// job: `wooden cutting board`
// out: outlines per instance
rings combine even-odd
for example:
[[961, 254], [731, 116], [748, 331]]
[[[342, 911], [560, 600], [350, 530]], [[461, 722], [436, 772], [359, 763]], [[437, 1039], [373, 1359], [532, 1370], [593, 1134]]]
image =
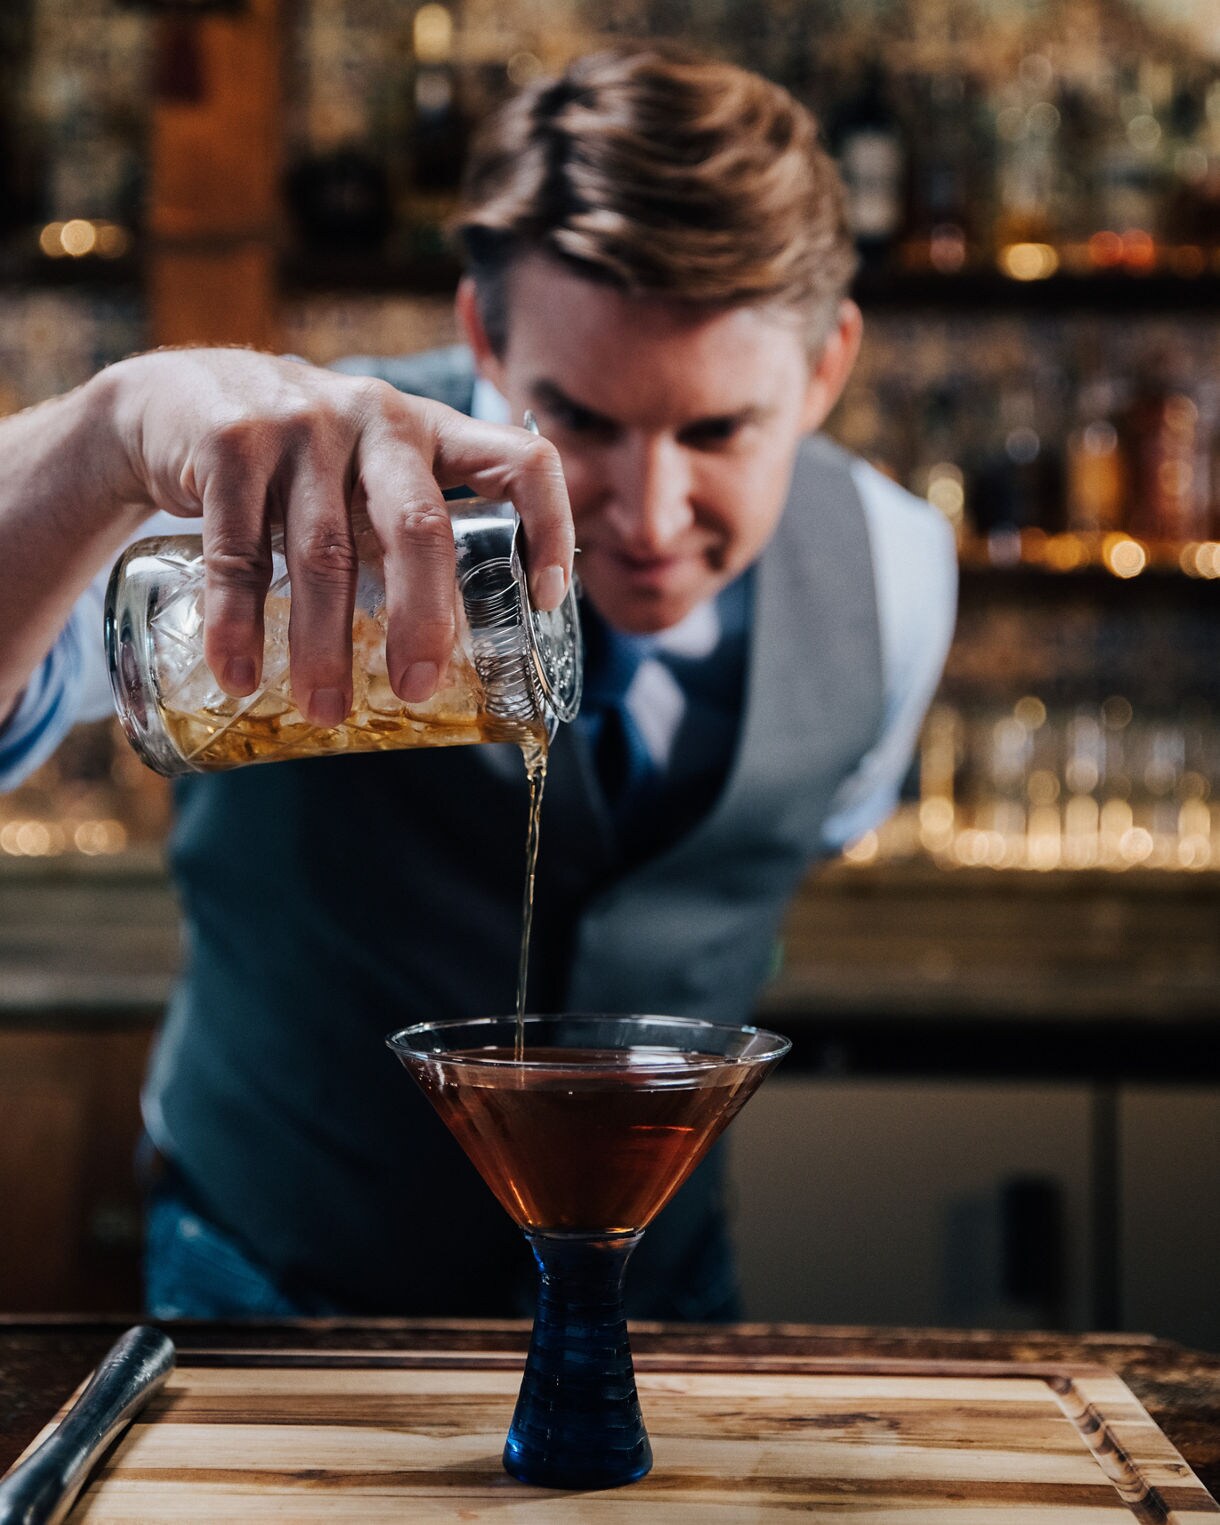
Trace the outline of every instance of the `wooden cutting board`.
[[350, 1522], [517, 1519], [594, 1522], [626, 1510], [629, 1520], [738, 1522], [783, 1512], [854, 1525], [1146, 1525], [1220, 1521], [1219, 1508], [1120, 1378], [1099, 1366], [754, 1358], [748, 1369], [719, 1357], [638, 1357], [637, 1384], [656, 1459], [650, 1476], [627, 1488], [576, 1495], [524, 1487], [501, 1471], [500, 1456], [520, 1377], [521, 1357], [465, 1351], [419, 1353], [213, 1352], [183, 1355], [169, 1382], [111, 1454], [69, 1517], [73, 1525], [168, 1525], [172, 1522]]

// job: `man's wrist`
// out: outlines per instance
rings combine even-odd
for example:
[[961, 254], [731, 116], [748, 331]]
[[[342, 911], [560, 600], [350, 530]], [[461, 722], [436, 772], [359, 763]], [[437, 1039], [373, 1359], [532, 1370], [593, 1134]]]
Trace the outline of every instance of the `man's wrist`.
[[124, 437], [138, 413], [129, 396], [132, 389], [131, 361], [123, 361], [99, 371], [69, 398], [80, 412], [75, 424], [79, 439], [77, 457], [81, 470], [80, 501], [97, 512], [102, 498], [110, 522], [130, 520], [133, 529], [153, 510], [145, 475], [138, 468], [139, 440]]

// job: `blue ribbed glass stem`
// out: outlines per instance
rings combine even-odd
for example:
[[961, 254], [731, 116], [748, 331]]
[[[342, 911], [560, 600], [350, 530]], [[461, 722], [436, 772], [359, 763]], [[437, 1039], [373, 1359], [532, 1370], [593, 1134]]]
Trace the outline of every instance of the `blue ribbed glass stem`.
[[528, 1359], [504, 1454], [505, 1469], [524, 1482], [558, 1488], [605, 1488], [634, 1481], [647, 1473], [653, 1460], [638, 1401], [622, 1299], [622, 1281], [627, 1260], [641, 1237], [641, 1232], [606, 1235], [553, 1234], [526, 1231], [542, 1276]]

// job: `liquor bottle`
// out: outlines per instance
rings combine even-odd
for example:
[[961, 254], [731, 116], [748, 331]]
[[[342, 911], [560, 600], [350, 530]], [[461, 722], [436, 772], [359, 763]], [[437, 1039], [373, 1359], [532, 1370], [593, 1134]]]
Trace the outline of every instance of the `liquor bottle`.
[[22, 78], [29, 66], [31, 19], [25, 7], [17, 6], [0, 13], [0, 237], [11, 232], [35, 216], [31, 157], [21, 129], [19, 104]]
[[1093, 376], [1080, 387], [1077, 398], [1075, 423], [1067, 438], [1065, 448], [1066, 528], [1079, 533], [1109, 532], [1121, 528], [1127, 495], [1126, 467], [1115, 418], [1121, 407], [1118, 382], [1105, 376]]
[[1220, 77], [1214, 77], [1208, 86], [1205, 95], [1204, 121], [1201, 125], [1197, 145], [1206, 157], [1206, 171], [1198, 190], [1198, 239], [1215, 253], [1220, 247]]
[[911, 143], [910, 199], [905, 221], [907, 230], [902, 245], [903, 264], [911, 270], [929, 269], [952, 275], [978, 262], [982, 230], [986, 227], [987, 198], [993, 169], [990, 160], [990, 137], [982, 111], [978, 84], [965, 74], [938, 72], [914, 83], [915, 117], [922, 127]]
[[1103, 137], [1103, 124], [1094, 82], [1074, 77], [1060, 79], [1054, 103], [1059, 114], [1058, 147], [1058, 189], [1055, 214], [1060, 253], [1064, 266], [1074, 273], [1088, 272], [1092, 267], [1090, 239], [1101, 225], [1095, 198], [1096, 180], [1093, 168]]
[[960, 461], [963, 444], [963, 399], [967, 386], [961, 376], [951, 375], [927, 390], [916, 436], [915, 463], [908, 480], [911, 490], [931, 503], [949, 521], [960, 547], [967, 535], [965, 477]]
[[1205, 444], [1198, 405], [1181, 378], [1184, 368], [1175, 356], [1163, 352], [1148, 359], [1120, 426], [1126, 460], [1129, 484], [1127, 527], [1135, 535], [1155, 540], [1183, 541], [1207, 535], [1207, 473], [1200, 468]]
[[1176, 273], [1190, 276], [1204, 272], [1209, 254], [1220, 247], [1220, 80], [1209, 83], [1202, 75], [1179, 79], [1169, 114], [1172, 133], [1170, 153], [1171, 175], [1164, 206], [1163, 235], [1172, 252]]
[[1062, 119], [1053, 98], [1056, 84], [1054, 68], [1044, 55], [1032, 52], [1021, 60], [1016, 77], [1004, 83], [993, 100], [996, 141], [996, 185], [997, 207], [995, 238], [1002, 269], [1005, 265], [1005, 251], [1019, 244], [1054, 245], [1057, 241], [1056, 211], [1060, 185], [1059, 133]]
[[[1197, 381], [1193, 392], [1199, 409], [1200, 445], [1197, 460], [1198, 464], [1200, 500], [1204, 507], [1202, 533], [1205, 539], [1212, 541], [1220, 540], [1220, 380], [1209, 376]], [[1220, 562], [1215, 568], [1220, 573]]]
[[1162, 149], [1163, 129], [1155, 114], [1153, 99], [1141, 89], [1140, 68], [1132, 62], [1107, 75], [1102, 99], [1102, 137], [1094, 162], [1094, 199], [1099, 231], [1120, 235], [1123, 241], [1122, 262], [1136, 270], [1150, 269], [1156, 260], [1155, 235], [1159, 225], [1165, 189]]
[[830, 139], [847, 190], [849, 219], [863, 263], [874, 266], [884, 263], [902, 230], [908, 154], [901, 124], [891, 105], [884, 74], [878, 62], [869, 63], [856, 91], [845, 101], [831, 121]]
[[417, 192], [446, 194], [455, 190], [460, 178], [468, 139], [468, 126], [460, 101], [458, 77], [453, 55], [453, 23], [449, 7], [437, 4], [425, 4], [416, 11], [413, 27], [414, 68], [411, 86], [414, 122], [412, 146], [412, 182]]
[[974, 523], [987, 542], [989, 558], [998, 563], [1014, 562], [1020, 558], [1020, 532], [1028, 529], [1059, 530], [1062, 498], [1062, 464], [1057, 443], [1041, 415], [1052, 403], [1045, 381], [1041, 387], [1028, 375], [1014, 375], [1004, 379], [997, 393], [989, 436], [973, 472], [968, 491]]
[[389, 181], [385, 165], [364, 146], [350, 143], [328, 152], [306, 155], [288, 173], [285, 186], [288, 203], [307, 247], [328, 252], [371, 252], [382, 246], [390, 230], [393, 218]]

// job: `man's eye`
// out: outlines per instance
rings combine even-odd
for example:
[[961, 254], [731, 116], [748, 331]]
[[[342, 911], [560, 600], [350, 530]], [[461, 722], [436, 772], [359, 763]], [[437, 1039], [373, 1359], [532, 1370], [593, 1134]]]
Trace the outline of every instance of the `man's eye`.
[[565, 403], [553, 403], [549, 410], [556, 423], [566, 431], [603, 438], [608, 437], [612, 430], [610, 422], [601, 416], [577, 405]]
[[729, 444], [737, 438], [743, 427], [742, 421], [736, 418], [710, 419], [693, 425], [682, 431], [681, 438], [683, 443], [695, 448], [712, 449]]

